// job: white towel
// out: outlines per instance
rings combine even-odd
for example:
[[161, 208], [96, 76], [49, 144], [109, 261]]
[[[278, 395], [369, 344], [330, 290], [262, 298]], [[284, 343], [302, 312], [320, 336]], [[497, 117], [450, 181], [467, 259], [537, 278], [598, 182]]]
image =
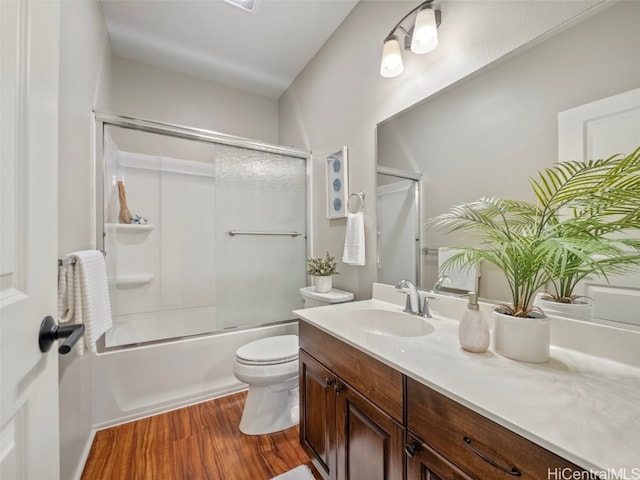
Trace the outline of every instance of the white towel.
[[438, 260], [439, 274], [443, 274], [449, 277], [451, 281], [443, 284], [444, 287], [468, 291], [478, 292], [478, 285], [479, 269], [477, 265], [468, 269], [464, 268], [451, 266], [443, 271], [441, 271], [442, 264], [451, 257], [459, 252], [461, 250], [453, 248], [442, 247], [438, 249]]
[[348, 213], [347, 221], [343, 257], [342, 261], [347, 264], [361, 266], [365, 265], [365, 243], [364, 220], [363, 212]]
[[65, 260], [74, 259], [76, 263], [60, 266], [59, 277], [58, 300], [58, 317], [60, 323], [70, 322], [77, 324], [83, 323], [85, 327], [84, 342], [77, 342], [76, 349], [79, 355], [83, 354], [85, 345], [91, 352], [96, 353], [96, 341], [104, 333], [112, 327], [112, 318], [104, 256], [101, 251], [93, 250], [74, 252], [66, 256]]

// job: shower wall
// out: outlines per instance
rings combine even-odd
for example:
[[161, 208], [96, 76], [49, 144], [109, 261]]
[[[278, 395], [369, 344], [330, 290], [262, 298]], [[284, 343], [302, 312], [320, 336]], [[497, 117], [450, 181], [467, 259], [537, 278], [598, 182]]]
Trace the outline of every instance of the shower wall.
[[[191, 161], [126, 152], [116, 150], [112, 154], [118, 172], [110, 177], [110, 202], [105, 225], [105, 244], [112, 302], [117, 326], [106, 334], [106, 346], [122, 345], [212, 331], [216, 331], [215, 318], [216, 290], [213, 275], [215, 264], [213, 244], [215, 219], [215, 190], [213, 165]], [[119, 209], [117, 179], [124, 181], [127, 200], [131, 213], [147, 219], [148, 223], [141, 225], [124, 225], [117, 222]]]

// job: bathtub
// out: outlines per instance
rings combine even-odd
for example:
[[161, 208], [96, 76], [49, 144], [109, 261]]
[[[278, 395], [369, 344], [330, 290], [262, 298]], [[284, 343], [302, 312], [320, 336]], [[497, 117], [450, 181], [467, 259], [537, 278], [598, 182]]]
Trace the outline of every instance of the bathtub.
[[179, 339], [170, 342], [131, 347], [97, 354], [92, 359], [93, 367], [93, 408], [94, 428], [98, 430], [244, 390], [247, 386], [235, 378], [232, 371], [233, 360], [237, 348], [251, 341], [270, 336], [298, 333], [297, 320], [280, 324]]
[[167, 339], [179, 338], [211, 332], [222, 329], [216, 324], [216, 306], [205, 306], [202, 307], [161, 311], [145, 312], [134, 314], [115, 316], [113, 326], [105, 335], [105, 346], [108, 348]]

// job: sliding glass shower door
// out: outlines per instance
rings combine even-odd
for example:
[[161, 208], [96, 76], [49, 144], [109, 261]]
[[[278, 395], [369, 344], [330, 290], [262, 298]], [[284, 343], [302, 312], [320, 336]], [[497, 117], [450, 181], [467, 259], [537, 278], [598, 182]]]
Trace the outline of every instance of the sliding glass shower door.
[[[290, 154], [286, 149], [267, 148], [236, 139], [234, 144], [223, 143], [228, 137], [193, 135], [156, 125], [152, 130], [116, 124], [102, 124], [103, 161], [97, 167], [103, 178], [103, 201], [98, 210], [106, 257], [114, 326], [105, 336], [105, 347], [137, 344], [290, 320], [292, 310], [301, 307], [299, 289], [306, 285], [307, 229], [307, 156]], [[122, 223], [123, 203], [134, 218], [133, 223]]]
[[291, 318], [291, 310], [301, 307], [299, 289], [306, 281], [306, 160], [233, 146], [219, 146], [216, 156], [216, 248], [217, 256], [215, 281], [217, 288], [217, 315], [219, 327], [224, 329], [276, 322]]

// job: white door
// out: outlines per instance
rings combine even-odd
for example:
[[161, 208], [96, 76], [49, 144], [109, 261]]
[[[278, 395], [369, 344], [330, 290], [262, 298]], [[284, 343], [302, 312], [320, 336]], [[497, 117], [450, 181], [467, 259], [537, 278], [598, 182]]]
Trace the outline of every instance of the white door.
[[377, 187], [378, 257], [378, 282], [393, 285], [403, 279], [409, 280], [416, 284], [419, 279], [417, 275], [419, 236], [419, 224], [416, 197], [416, 191], [417, 181], [397, 178], [395, 182]]
[[59, 478], [58, 352], [54, 347], [45, 355], [38, 349], [38, 332], [41, 321], [46, 315], [56, 316], [57, 233], [58, 66], [59, 54], [59, 5], [56, 1], [0, 0], [0, 254], [0, 479], [5, 480], [55, 480]]
[[[636, 89], [558, 113], [559, 141], [559, 161], [605, 158], [617, 153], [628, 154], [640, 146], [640, 89]], [[595, 275], [587, 277], [581, 286], [583, 290], [579, 293], [594, 299], [593, 312], [594, 317], [628, 323], [640, 324], [640, 271], [634, 274], [608, 276], [608, 281]]]

